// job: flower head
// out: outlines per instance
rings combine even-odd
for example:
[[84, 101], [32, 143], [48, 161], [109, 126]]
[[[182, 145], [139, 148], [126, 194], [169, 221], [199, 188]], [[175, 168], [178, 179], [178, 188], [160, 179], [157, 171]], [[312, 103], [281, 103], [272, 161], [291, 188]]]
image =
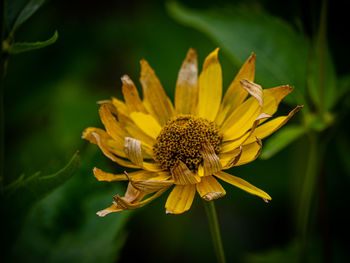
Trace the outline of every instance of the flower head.
[[122, 77], [124, 102], [115, 98], [101, 102], [100, 117], [106, 130], [90, 127], [84, 131], [83, 138], [99, 146], [104, 155], [121, 166], [140, 169], [129, 173], [115, 174], [105, 172], [95, 167], [93, 171], [95, 176], [99, 181], [109, 181], [129, 180], [125, 196], [116, 195], [111, 206], [98, 212], [99, 217], [112, 213], [142, 207], [158, 197], [173, 186], [165, 206], [167, 213], [180, 214], [190, 209], [196, 190], [202, 199], [209, 201], [225, 196], [226, 192], [217, 179], [222, 180], [267, 201], [272, 199], [269, 195], [246, 181], [222, 171], [230, 168], [248, 163], [256, 159], [260, 152], [262, 145], [261, 140], [276, 131], [288, 121], [302, 106], [297, 107], [287, 115], [268, 120], [276, 111], [281, 100], [292, 91], [293, 87], [285, 85], [263, 90], [261, 86], [254, 83], [255, 67], [255, 54], [250, 56], [231, 83], [222, 100], [222, 74], [218, 56], [218, 49], [214, 50], [204, 61], [202, 71], [198, 78], [197, 53], [190, 48], [179, 72], [175, 95], [175, 108], [167, 96], [153, 70], [145, 60], [141, 61], [141, 82], [143, 93], [143, 100], [140, 99], [137, 89], [131, 79], [126, 75]]

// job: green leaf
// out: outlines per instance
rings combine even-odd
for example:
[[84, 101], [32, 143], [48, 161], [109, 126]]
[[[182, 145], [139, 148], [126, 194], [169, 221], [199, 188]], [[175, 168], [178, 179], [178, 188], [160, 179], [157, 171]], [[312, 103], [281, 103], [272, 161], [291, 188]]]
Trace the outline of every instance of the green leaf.
[[[17, 199], [21, 209], [27, 209], [34, 203], [44, 197], [56, 188], [61, 185], [69, 179], [77, 170], [79, 166], [79, 154], [77, 151], [66, 166], [57, 172], [51, 175], [40, 176], [40, 171], [31, 176], [25, 179], [24, 175], [20, 176], [16, 181], [5, 187], [5, 200], [11, 200], [11, 205], [17, 206], [16, 201]], [[16, 207], [17, 210], [20, 207]]]
[[[323, 51], [319, 49], [319, 44], [316, 44], [313, 50], [313, 55], [311, 59], [310, 65], [310, 69], [308, 79], [308, 87], [310, 96], [315, 105], [319, 108], [323, 108], [329, 110], [333, 107], [339, 97], [338, 93], [339, 91], [337, 84], [337, 79], [335, 70], [332, 58], [330, 53], [328, 49]], [[321, 55], [325, 56], [324, 72], [321, 75], [320, 66], [320, 59]], [[321, 80], [324, 89], [323, 102], [321, 102]], [[321, 54], [320, 52], [325, 52], [325, 54]]]
[[13, 26], [12, 31], [13, 32], [16, 30], [40, 8], [45, 1], [46, 0], [30, 0], [25, 6], [19, 14]]
[[167, 6], [169, 12], [172, 17], [181, 23], [195, 28], [204, 33], [218, 43], [230, 56], [232, 60], [237, 66], [241, 66], [253, 51], [257, 55], [256, 66], [256, 80], [266, 88], [283, 84], [287, 84], [295, 86], [294, 91], [285, 99], [291, 103], [304, 104], [307, 69], [309, 43], [307, 38], [303, 35], [298, 33], [288, 24], [280, 19], [261, 12], [257, 12], [251, 9], [235, 8], [220, 10], [195, 10], [189, 9], [175, 2], [169, 2]]
[[16, 238], [18, 234], [24, 219], [28, 212], [33, 206], [37, 202], [42, 199], [55, 189], [67, 181], [78, 169], [80, 159], [77, 151], [66, 166], [57, 172], [51, 175], [41, 176], [39, 171], [26, 179], [24, 175], [19, 177], [16, 181], [5, 187], [4, 192], [0, 197], [0, 206], [2, 210], [6, 212], [6, 217], [1, 217], [0, 223], [8, 226], [4, 232], [5, 239], [7, 239], [7, 246], [11, 246]]
[[261, 156], [262, 159], [268, 159], [270, 158], [284, 148], [297, 139], [302, 135], [305, 133], [305, 128], [301, 126], [294, 125], [289, 125], [278, 132], [272, 137], [270, 138], [264, 146], [263, 149]]
[[10, 49], [9, 53], [12, 54], [17, 54], [30, 51], [33, 50], [40, 49], [53, 44], [54, 43], [55, 43], [58, 37], [58, 33], [59, 32], [55, 31], [54, 35], [49, 39], [45, 41], [39, 42], [41, 41], [35, 42], [18, 42], [13, 44]]

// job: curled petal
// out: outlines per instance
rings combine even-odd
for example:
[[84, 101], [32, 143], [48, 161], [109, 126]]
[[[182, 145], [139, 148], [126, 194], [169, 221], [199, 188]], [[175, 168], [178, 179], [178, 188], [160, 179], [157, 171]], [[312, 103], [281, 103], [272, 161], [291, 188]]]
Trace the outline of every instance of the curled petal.
[[126, 105], [129, 108], [130, 112], [137, 111], [145, 113], [147, 113], [147, 112], [139, 96], [139, 94], [133, 82], [130, 78], [129, 76], [125, 75], [121, 78], [123, 84], [122, 89], [123, 94]]
[[158, 191], [148, 198], [145, 199], [145, 200], [134, 202], [136, 201], [132, 202], [128, 201], [127, 199], [119, 196], [118, 195], [114, 197], [114, 202], [116, 205], [116, 206], [121, 208], [121, 212], [122, 211], [139, 208], [144, 206], [151, 202], [163, 194], [169, 187], [167, 187]]
[[202, 178], [200, 179], [202, 179], [200, 183], [196, 184], [196, 187], [197, 191], [201, 197], [207, 201], [211, 201], [219, 198], [225, 196], [226, 192], [219, 182], [212, 176], [206, 176]]
[[137, 168], [139, 167], [135, 165], [129, 161], [115, 156], [108, 142], [112, 140], [106, 132], [100, 129], [94, 128], [87, 128], [83, 133], [83, 138], [88, 140], [92, 143], [98, 145], [101, 150], [105, 156], [122, 166], [133, 168]]
[[221, 152], [221, 153], [225, 153], [230, 152], [240, 146], [244, 144], [252, 135], [257, 127], [259, 123], [259, 120], [256, 120], [250, 130], [245, 134], [239, 138], [234, 140], [228, 141], [224, 141], [222, 145]]
[[197, 102], [198, 92], [198, 86], [197, 81], [198, 77], [197, 54], [194, 49], [190, 48], [184, 61], [179, 72], [177, 81], [176, 85], [175, 98], [175, 109], [178, 114], [191, 114], [195, 112], [195, 107]]
[[194, 184], [198, 183], [201, 180], [198, 174], [193, 173], [186, 165], [186, 164], [181, 161], [178, 161], [177, 165], [176, 165], [171, 169], [171, 173], [175, 184], [179, 185]]
[[128, 173], [124, 172], [127, 177], [128, 177], [130, 182], [134, 187], [136, 189], [142, 192], [147, 193], [152, 193], [160, 190], [164, 188], [169, 188], [174, 182], [171, 178], [171, 177], [170, 173], [164, 171], [164, 172], [155, 173], [146, 171], [143, 172], [145, 173], [141, 173], [137, 176], [129, 177]]
[[238, 162], [239, 161], [242, 154], [242, 151], [243, 147], [241, 146], [237, 148], [229, 154], [225, 154], [222, 156], [220, 156], [220, 161], [223, 168], [222, 168], [223, 170], [228, 169], [235, 166]]
[[222, 168], [219, 157], [216, 154], [214, 149], [210, 143], [206, 142], [204, 144], [203, 142], [200, 152], [203, 158], [203, 164], [204, 176], [211, 175], [218, 171]]
[[215, 121], [218, 125], [222, 124], [226, 118], [228, 116], [240, 105], [241, 105], [248, 95], [248, 92], [244, 89], [242, 89], [240, 82], [243, 78], [250, 81], [254, 81], [255, 71], [255, 63], [256, 57], [253, 52], [244, 64], [230, 85], [225, 94], [217, 117]]
[[166, 213], [176, 214], [180, 214], [185, 212], [189, 210], [192, 204], [194, 197], [196, 189], [195, 185], [188, 184], [186, 185], [176, 185], [168, 197], [165, 207], [166, 209]]
[[199, 77], [199, 86], [198, 97], [197, 112], [199, 117], [202, 117], [208, 120], [213, 121], [215, 120], [217, 113], [219, 109], [222, 95], [222, 72], [220, 64], [218, 60], [218, 53], [219, 49], [217, 48], [211, 53], [207, 57], [204, 62], [202, 71]]
[[267, 200], [271, 200], [271, 198], [268, 194], [256, 187], [244, 180], [240, 178], [229, 174], [222, 171], [219, 172], [215, 174], [215, 176], [222, 180], [235, 186], [253, 195], [255, 195], [262, 198], [264, 201]]
[[124, 150], [127, 157], [129, 159], [135, 164], [140, 167], [142, 167], [143, 163], [143, 159], [141, 147], [141, 143], [140, 141], [133, 138], [127, 137], [125, 137], [125, 139]]
[[263, 107], [263, 90], [261, 86], [246, 79], [242, 79], [240, 82], [242, 86], [249, 94], [257, 99], [261, 107]]
[[275, 118], [263, 124], [256, 128], [252, 135], [245, 143], [246, 144], [253, 142], [255, 137], [262, 139], [268, 136], [276, 131], [289, 121], [293, 116], [296, 113], [304, 106], [298, 106], [292, 110], [287, 116], [283, 116]]
[[143, 91], [144, 100], [144, 104], [148, 112], [156, 118], [161, 125], [164, 125], [173, 115], [174, 111], [173, 106], [171, 102], [165, 92], [160, 82], [155, 73], [146, 60], [140, 60], [141, 68], [141, 74], [140, 81], [142, 85]]
[[253, 161], [260, 155], [262, 147], [262, 143], [260, 139], [256, 137], [256, 141], [252, 143], [248, 144], [242, 146], [242, 153], [239, 159], [236, 163], [235, 166], [239, 166]]

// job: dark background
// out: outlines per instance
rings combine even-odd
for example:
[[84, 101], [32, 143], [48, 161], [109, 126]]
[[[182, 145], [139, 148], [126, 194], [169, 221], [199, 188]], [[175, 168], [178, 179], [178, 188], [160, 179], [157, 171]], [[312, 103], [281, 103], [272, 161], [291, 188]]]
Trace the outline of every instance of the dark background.
[[[6, 183], [11, 182], [23, 173], [30, 175], [39, 170], [45, 175], [61, 168], [78, 148], [81, 154], [81, 164], [77, 173], [66, 183], [37, 204], [26, 218], [12, 251], [11, 262], [132, 262], [138, 260], [145, 262], [215, 262], [215, 257], [205, 213], [198, 195], [190, 211], [178, 216], [166, 215], [164, 209], [166, 194], [144, 208], [98, 218], [95, 212], [109, 205], [113, 194], [124, 192], [125, 183], [97, 183], [92, 174], [92, 168], [96, 166], [107, 171], [122, 172], [122, 168], [107, 160], [96, 147], [80, 139], [82, 131], [89, 126], [102, 127], [98, 117], [98, 101], [114, 96], [121, 98], [121, 76], [127, 74], [139, 85], [139, 60], [145, 58], [155, 70], [167, 93], [172, 100], [178, 71], [189, 47], [198, 50], [200, 68], [205, 56], [218, 45], [204, 33], [180, 24], [170, 16], [164, 1], [48, 1], [17, 33], [16, 40], [36, 41], [47, 38], [57, 29], [60, 37], [55, 44], [43, 49], [10, 57], [5, 93], [6, 133]], [[250, 164], [234, 168], [229, 172], [247, 180], [270, 194], [273, 200], [268, 204], [223, 182], [227, 195], [216, 202], [227, 262], [298, 262], [297, 246], [296, 212], [300, 202], [300, 192], [307, 162], [308, 144], [307, 137], [303, 137], [270, 159], [256, 161]], [[347, 120], [350, 112], [337, 104], [333, 110], [343, 116], [337, 128], [338, 135], [330, 141], [315, 187], [316, 191], [312, 205], [307, 252], [309, 262], [345, 262], [349, 229], [348, 201], [349, 171], [349, 146]], [[201, 11], [218, 8], [233, 8], [240, 5], [276, 16], [290, 23], [295, 30], [301, 31], [311, 40], [316, 37], [321, 5], [320, 1], [265, 1], [182, 1], [185, 6]], [[340, 1], [329, 1], [328, 14], [328, 42], [338, 77], [349, 75], [347, 30], [348, 26], [348, 11]], [[225, 88], [229, 85], [238, 69], [224, 50], [220, 52]], [[277, 115], [288, 112], [293, 106], [283, 104]], [[297, 123], [301, 116], [296, 116], [291, 122]]]

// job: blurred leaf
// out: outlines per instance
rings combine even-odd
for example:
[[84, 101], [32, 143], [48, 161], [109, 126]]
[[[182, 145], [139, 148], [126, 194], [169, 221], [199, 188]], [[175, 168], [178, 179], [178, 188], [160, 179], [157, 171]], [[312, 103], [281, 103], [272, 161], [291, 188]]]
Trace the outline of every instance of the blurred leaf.
[[6, 218], [1, 217], [1, 223], [7, 226], [6, 231], [2, 234], [7, 238], [6, 246], [8, 246], [5, 251], [9, 250], [17, 236], [21, 228], [22, 222], [29, 211], [33, 206], [37, 202], [68, 180], [77, 170], [79, 166], [79, 154], [77, 151], [66, 166], [52, 175], [40, 176], [40, 171], [27, 178], [22, 175], [16, 181], [5, 187], [4, 192], [0, 199], [1, 205], [1, 209], [6, 212]]
[[309, 43], [306, 37], [298, 33], [288, 24], [280, 19], [261, 12], [257, 12], [250, 9], [236, 8], [221, 10], [211, 10], [201, 11], [189, 9], [175, 2], [169, 2], [167, 6], [170, 13], [176, 20], [184, 24], [195, 28], [206, 34], [217, 42], [228, 53], [235, 64], [241, 66], [249, 56], [251, 52], [255, 52], [257, 57], [256, 64], [256, 77], [257, 81], [267, 88], [283, 84], [287, 84], [295, 86], [293, 93], [285, 99], [287, 102], [292, 103], [304, 104], [308, 57]]
[[288, 126], [284, 128], [277, 132], [274, 136], [270, 138], [264, 146], [263, 149], [261, 156], [262, 159], [268, 159], [270, 158], [284, 148], [297, 139], [302, 135], [305, 133], [305, 128], [302, 126], [292, 125], [288, 125]]
[[350, 92], [350, 75], [348, 75], [341, 77], [339, 80], [339, 90], [336, 95], [337, 95], [336, 101], [338, 101], [340, 100]]
[[305, 120], [308, 127], [313, 130], [319, 132], [323, 131], [324, 130], [331, 125], [334, 121], [334, 117], [331, 113], [327, 112], [326, 112], [321, 116], [317, 114], [308, 114], [305, 116]]
[[51, 175], [44, 176], [40, 176], [40, 171], [31, 176], [25, 179], [23, 175], [18, 179], [6, 187], [5, 188], [5, 201], [11, 201], [11, 207], [18, 211], [18, 210], [22, 211], [22, 215], [27, 210], [37, 201], [41, 199], [56, 188], [68, 180], [77, 170], [79, 166], [79, 154], [77, 151], [66, 166], [57, 172]]
[[116, 213], [102, 218], [97, 216], [96, 212], [104, 208], [110, 204], [113, 193], [123, 193], [125, 189], [123, 183], [101, 183], [94, 178], [91, 170], [93, 165], [105, 167], [108, 162], [95, 146], [89, 145], [83, 149], [81, 167], [73, 178], [42, 200], [33, 208], [28, 216], [18, 240], [15, 245], [11, 255], [14, 262], [28, 262], [28, 255], [30, 255], [30, 262], [107, 262], [116, 262], [120, 251], [125, 241], [127, 233], [124, 228], [132, 212]]
[[[320, 76], [320, 61], [321, 51], [317, 43], [313, 51], [313, 56], [311, 60], [310, 66], [310, 70], [308, 78], [308, 86], [310, 95], [313, 101], [318, 108], [322, 107], [327, 110], [330, 110], [334, 105], [339, 97], [338, 95], [339, 91], [337, 84], [336, 74], [332, 58], [328, 49], [326, 50], [324, 55], [325, 57], [325, 72]], [[320, 80], [323, 82], [324, 92], [324, 105], [321, 104]]]
[[12, 30], [13, 32], [16, 30], [41, 7], [45, 0], [30, 0], [27, 4], [22, 10], [19, 14], [13, 26]]
[[52, 37], [45, 41], [31, 42], [18, 42], [13, 44], [10, 49], [9, 53], [13, 54], [17, 54], [30, 51], [33, 50], [40, 49], [53, 44], [54, 43], [55, 43], [58, 37], [58, 33], [56, 30], [54, 34]]

